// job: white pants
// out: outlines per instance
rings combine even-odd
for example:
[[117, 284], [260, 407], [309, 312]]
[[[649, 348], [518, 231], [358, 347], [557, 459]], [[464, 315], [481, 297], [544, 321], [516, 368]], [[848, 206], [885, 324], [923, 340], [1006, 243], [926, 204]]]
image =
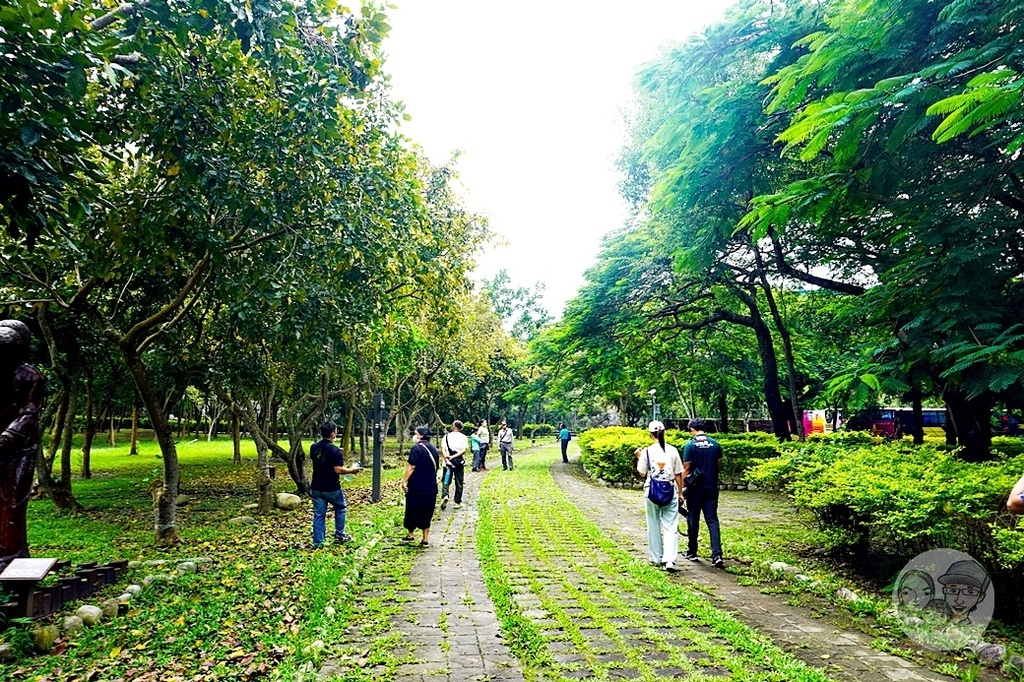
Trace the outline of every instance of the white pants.
[[679, 520], [678, 501], [674, 496], [670, 504], [663, 506], [658, 506], [645, 496], [650, 561], [657, 563], [676, 563], [678, 551], [678, 524]]

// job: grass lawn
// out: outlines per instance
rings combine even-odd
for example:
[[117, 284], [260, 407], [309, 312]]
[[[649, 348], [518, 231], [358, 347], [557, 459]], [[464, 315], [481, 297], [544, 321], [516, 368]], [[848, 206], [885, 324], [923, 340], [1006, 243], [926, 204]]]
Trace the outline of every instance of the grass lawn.
[[[365, 606], [353, 597], [360, 589], [360, 576], [386, 546], [378, 539], [395, 534], [403, 509], [396, 505], [401, 468], [384, 469], [382, 504], [369, 504], [371, 474], [368, 470], [345, 484], [349, 503], [348, 528], [356, 541], [314, 552], [309, 549], [311, 507], [308, 499], [298, 512], [275, 512], [250, 525], [229, 524], [231, 517], [254, 514], [244, 506], [255, 501], [255, 448], [251, 442], [243, 443], [244, 464], [233, 466], [231, 440], [183, 442], [177, 447], [181, 464], [181, 492], [193, 498], [178, 514], [181, 545], [166, 550], [154, 547], [150, 483], [160, 476], [161, 463], [156, 442], [141, 440], [138, 456], [128, 456], [128, 446], [96, 446], [92, 460], [93, 479], [73, 481], [73, 491], [86, 510], [76, 515], [58, 513], [49, 501], [33, 501], [29, 508], [29, 541], [32, 555], [69, 559], [75, 564], [87, 561], [211, 559], [198, 574], [179, 576], [165, 588], [148, 589], [132, 601], [129, 613], [60, 639], [50, 655], [23, 655], [0, 666], [0, 680], [246, 680], [264, 677], [299, 680], [338, 641], [351, 619], [367, 617]], [[168, 573], [171, 566], [134, 568], [119, 583], [83, 602], [92, 604], [121, 594], [128, 583], [140, 583], [149, 573]], [[283, 464], [278, 464], [275, 490], [289, 493], [295, 489]], [[21, 630], [13, 627], [0, 637], [20, 646], [26, 644]], [[72, 604], [48, 621], [59, 624], [80, 604]]]

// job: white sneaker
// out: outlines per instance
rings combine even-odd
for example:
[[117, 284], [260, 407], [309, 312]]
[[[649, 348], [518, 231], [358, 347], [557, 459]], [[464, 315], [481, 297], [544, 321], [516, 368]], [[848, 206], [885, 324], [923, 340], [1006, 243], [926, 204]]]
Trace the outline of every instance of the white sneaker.
[[674, 562], [667, 562], [665, 565], [665, 570], [671, 573], [673, 573], [677, 571], [677, 569]]

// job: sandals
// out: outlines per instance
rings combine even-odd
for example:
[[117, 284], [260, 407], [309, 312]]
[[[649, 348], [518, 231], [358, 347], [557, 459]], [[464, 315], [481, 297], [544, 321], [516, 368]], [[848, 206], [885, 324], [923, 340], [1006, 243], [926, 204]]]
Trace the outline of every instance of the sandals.
[[419, 544], [420, 547], [428, 547], [429, 545], [430, 544], [426, 541], [421, 541]]
[[404, 537], [399, 540], [400, 543], [406, 544], [410, 544], [414, 542], [414, 537], [410, 535], [411, 536]]

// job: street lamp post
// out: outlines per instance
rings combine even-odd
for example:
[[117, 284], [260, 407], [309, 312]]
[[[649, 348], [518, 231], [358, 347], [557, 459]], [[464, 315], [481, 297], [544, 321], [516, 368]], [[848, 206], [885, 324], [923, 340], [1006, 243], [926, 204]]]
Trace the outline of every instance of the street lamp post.
[[656, 401], [656, 389], [651, 388], [647, 393], [651, 396], [652, 404], [652, 421], [656, 421], [658, 418], [658, 405]]

